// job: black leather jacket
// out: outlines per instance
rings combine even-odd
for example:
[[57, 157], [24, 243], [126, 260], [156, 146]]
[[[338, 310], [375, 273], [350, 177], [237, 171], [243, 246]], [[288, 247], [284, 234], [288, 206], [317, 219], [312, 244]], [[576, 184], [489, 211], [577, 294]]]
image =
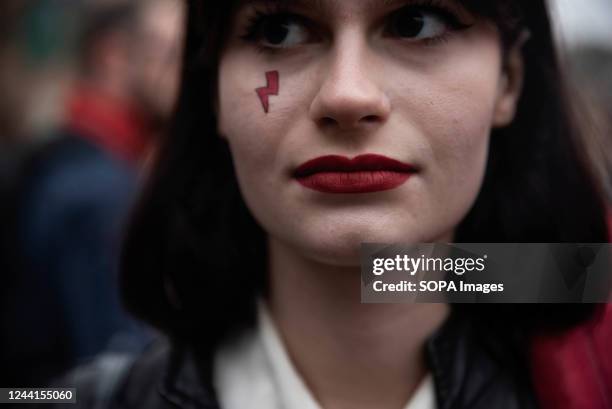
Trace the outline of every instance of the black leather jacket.
[[[77, 387], [77, 405], [66, 405], [66, 408], [112, 409], [168, 409], [172, 408], [193, 409], [221, 409], [212, 385], [210, 359], [197, 359], [190, 349], [179, 346], [172, 346], [167, 340], [160, 340], [147, 349], [142, 355], [131, 361], [125, 370], [107, 373], [105, 382], [100, 379], [104, 376], [104, 358], [99, 359], [91, 365], [79, 369], [70, 377], [64, 380], [61, 386]], [[528, 370], [523, 362], [498, 340], [491, 343], [475, 329], [475, 325], [466, 320], [449, 319], [436, 334], [429, 339], [426, 350], [427, 358], [434, 380], [438, 409], [493, 409], [537, 408]]]

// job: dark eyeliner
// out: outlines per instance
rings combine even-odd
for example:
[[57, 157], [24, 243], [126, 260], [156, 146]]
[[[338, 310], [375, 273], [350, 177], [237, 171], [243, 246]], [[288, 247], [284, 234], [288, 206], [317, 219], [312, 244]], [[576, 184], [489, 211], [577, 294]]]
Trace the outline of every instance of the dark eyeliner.
[[305, 25], [304, 19], [298, 15], [290, 12], [287, 7], [279, 3], [273, 3], [265, 6], [265, 9], [254, 9], [246, 24], [244, 31], [240, 38], [245, 41], [250, 42], [257, 42], [260, 38], [260, 32], [263, 25], [271, 19], [276, 18], [284, 18], [290, 21], [298, 22]]
[[240, 36], [241, 39], [247, 41], [252, 41], [256, 40], [257, 34], [261, 26], [264, 21], [269, 15], [260, 11], [255, 11], [252, 16], [249, 17], [248, 21], [245, 26], [244, 32]]
[[456, 31], [470, 28], [473, 24], [464, 22], [458, 17], [457, 12], [446, 5], [444, 1], [438, 0], [417, 0], [410, 2], [391, 13], [389, 17], [391, 20], [400, 13], [404, 12], [407, 10], [416, 10], [436, 15], [440, 17], [448, 26], [451, 30]]

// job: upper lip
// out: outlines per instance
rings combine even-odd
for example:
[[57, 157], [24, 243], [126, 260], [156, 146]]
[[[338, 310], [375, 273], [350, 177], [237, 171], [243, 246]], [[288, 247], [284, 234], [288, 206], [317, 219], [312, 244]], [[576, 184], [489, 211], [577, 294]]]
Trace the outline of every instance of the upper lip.
[[294, 176], [298, 178], [305, 177], [322, 172], [347, 172], [370, 171], [393, 171], [405, 173], [417, 171], [415, 166], [382, 155], [374, 154], [364, 154], [351, 159], [345, 156], [333, 155], [321, 156], [308, 161], [298, 166], [294, 172]]

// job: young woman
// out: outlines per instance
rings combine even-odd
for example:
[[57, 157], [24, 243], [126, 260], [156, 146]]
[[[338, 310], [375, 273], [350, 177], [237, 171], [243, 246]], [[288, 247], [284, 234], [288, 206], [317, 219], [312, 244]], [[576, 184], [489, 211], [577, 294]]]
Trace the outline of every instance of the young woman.
[[125, 302], [136, 315], [163, 330], [170, 339], [138, 358], [114, 398], [115, 407], [252, 408], [512, 408], [537, 406], [526, 350], [531, 333], [552, 327], [568, 327], [590, 317], [594, 306], [452, 306], [441, 304], [360, 304], [359, 246], [363, 242], [403, 243], [424, 242], [606, 242], [605, 204], [589, 165], [560, 70], [544, 0], [317, 0], [262, 0], [227, 2], [192, 0], [189, 5], [182, 89], [173, 133], [166, 141], [130, 231], [124, 252], [122, 282]]

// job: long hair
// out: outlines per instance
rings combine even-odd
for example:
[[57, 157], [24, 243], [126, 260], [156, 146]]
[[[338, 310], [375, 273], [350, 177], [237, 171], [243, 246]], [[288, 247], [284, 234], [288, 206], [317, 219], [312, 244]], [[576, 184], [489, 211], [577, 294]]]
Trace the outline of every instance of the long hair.
[[[213, 101], [216, 96], [219, 57], [235, 5], [215, 1], [190, 0], [188, 6], [187, 29], [181, 90], [173, 128], [162, 144], [157, 162], [129, 228], [122, 258], [121, 284], [124, 302], [132, 313], [177, 338], [215, 345], [254, 321], [256, 294], [265, 293], [267, 287], [265, 234], [250, 214], [240, 194], [227, 143], [217, 135]], [[492, 131], [488, 166], [482, 190], [472, 210], [458, 228], [457, 242], [606, 242], [605, 205], [581, 143], [581, 131], [575, 122], [555, 48], [544, 0], [467, 0], [463, 3], [475, 13], [491, 20], [499, 27], [504, 48], [508, 49], [525, 29], [532, 34], [524, 49], [526, 74], [524, 91], [520, 100], [516, 119], [508, 128]], [[555, 321], [565, 324], [578, 321], [590, 312], [590, 306], [542, 307], [534, 305], [516, 307], [500, 306], [490, 307], [474, 306], [461, 308], [467, 313], [484, 319], [504, 316], [505, 326], [524, 327], [528, 316], [532, 327]]]

